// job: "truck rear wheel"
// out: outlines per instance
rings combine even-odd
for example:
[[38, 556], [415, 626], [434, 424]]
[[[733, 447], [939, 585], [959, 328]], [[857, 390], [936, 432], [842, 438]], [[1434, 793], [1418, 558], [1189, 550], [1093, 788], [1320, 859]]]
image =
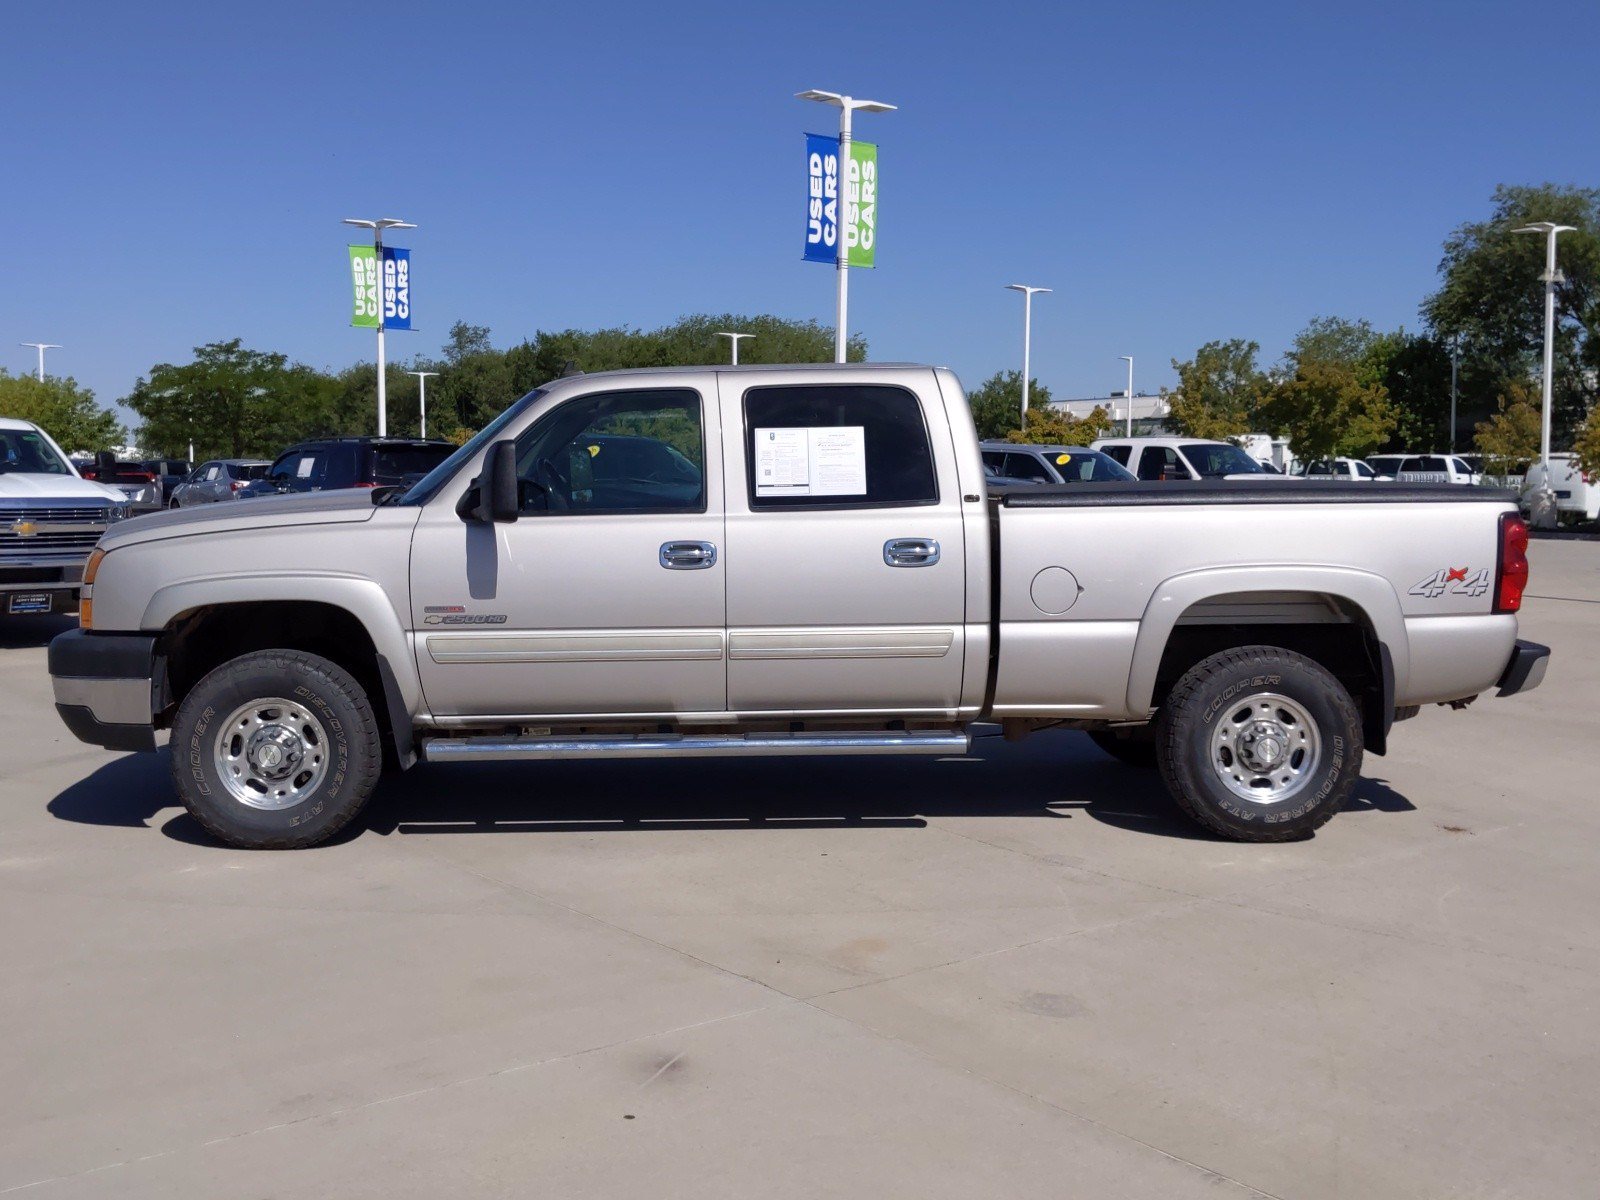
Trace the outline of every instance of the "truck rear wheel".
[[1363, 752], [1361, 714], [1344, 686], [1321, 665], [1293, 651], [1269, 646], [1247, 646], [1218, 653], [1197, 664], [1180, 679], [1164, 703], [1158, 723], [1157, 754], [1164, 782], [1177, 804], [1198, 823], [1229, 839], [1243, 841], [1288, 841], [1308, 836], [1343, 807], [1358, 782]]
[[228, 661], [205, 676], [186, 696], [173, 722], [171, 741], [174, 786], [191, 814], [212, 834], [232, 847], [282, 850], [310, 846], [330, 838], [356, 816], [368, 799], [381, 772], [382, 754], [377, 723], [364, 691], [344, 669], [315, 655], [284, 649], [253, 653]]

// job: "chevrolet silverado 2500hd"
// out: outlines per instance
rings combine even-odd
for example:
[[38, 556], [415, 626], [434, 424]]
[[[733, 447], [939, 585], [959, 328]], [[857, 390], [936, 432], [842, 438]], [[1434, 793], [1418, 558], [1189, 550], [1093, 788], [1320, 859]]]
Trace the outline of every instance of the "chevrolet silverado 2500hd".
[[1364, 752], [1382, 753], [1393, 722], [1429, 705], [1536, 687], [1549, 650], [1517, 639], [1517, 612], [1527, 575], [1526, 532], [1511, 497], [1484, 489], [1270, 482], [1089, 483], [988, 492], [974, 424], [955, 376], [926, 366], [826, 366], [663, 369], [563, 377], [521, 399], [413, 487], [265, 499], [134, 518], [105, 535], [87, 568], [80, 629], [58, 636], [49, 653], [58, 711], [85, 742], [148, 751], [167, 728], [175, 789], [207, 830], [238, 847], [304, 847], [329, 837], [362, 809], [384, 764], [577, 757], [962, 753], [976, 721], [998, 721], [1012, 737], [1052, 725], [1083, 729], [1120, 758], [1157, 764], [1179, 805], [1218, 835], [1253, 841], [1303, 837], [1335, 813], [1355, 788]]

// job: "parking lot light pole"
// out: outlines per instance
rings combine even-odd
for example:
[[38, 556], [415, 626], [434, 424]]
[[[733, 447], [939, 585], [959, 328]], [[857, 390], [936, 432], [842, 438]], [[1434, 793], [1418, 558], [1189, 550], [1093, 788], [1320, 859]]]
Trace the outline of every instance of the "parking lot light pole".
[[718, 331], [715, 336], [728, 338], [731, 346], [731, 365], [739, 365], [739, 340], [749, 338], [754, 338], [755, 334], [738, 332]]
[[1459, 333], [1452, 338], [1451, 353], [1450, 427], [1450, 453], [1455, 454], [1457, 441], [1457, 396], [1459, 341]]
[[425, 381], [427, 377], [436, 377], [439, 372], [423, 371], [410, 371], [405, 373], [419, 377], [419, 436], [426, 439], [426, 418]]
[[1128, 381], [1125, 395], [1126, 409], [1126, 436], [1132, 438], [1132, 425], [1133, 379], [1134, 360], [1133, 356], [1118, 356], [1122, 360], [1128, 363]]
[[1004, 285], [1007, 289], [1021, 292], [1024, 297], [1023, 346], [1021, 392], [1020, 428], [1025, 431], [1029, 404], [1031, 361], [1031, 303], [1033, 295], [1039, 293], [1049, 293], [1053, 289], [1019, 284]]
[[405, 229], [416, 228], [415, 224], [389, 218], [372, 220], [345, 218], [343, 224], [372, 229], [373, 234], [377, 275], [378, 302], [377, 347], [377, 384], [378, 436], [386, 436], [386, 398], [384, 308], [383, 300], [384, 288], [382, 252], [382, 234], [387, 229]]
[[1535, 513], [1535, 524], [1541, 527], [1551, 527], [1555, 522], [1555, 498], [1551, 480], [1550, 453], [1553, 398], [1553, 364], [1556, 284], [1563, 279], [1557, 268], [1557, 239], [1560, 233], [1576, 228], [1542, 220], [1517, 228], [1512, 232], [1545, 234], [1547, 241], [1546, 270], [1542, 277], [1545, 284], [1545, 313], [1540, 458], [1543, 475], [1543, 488], [1539, 508]]
[[45, 377], [45, 350], [64, 347], [58, 344], [40, 343], [20, 343], [24, 347], [37, 349], [37, 380], [42, 383]]
[[846, 202], [850, 149], [853, 134], [852, 117], [854, 111], [885, 112], [896, 111], [896, 106], [880, 102], [856, 99], [847, 95], [812, 89], [796, 93], [797, 98], [834, 105], [840, 109], [839, 207], [838, 211], [836, 272], [837, 276], [835, 362], [844, 363], [847, 359], [848, 329], [848, 246], [847, 229], [853, 225], [853, 205], [849, 206], [848, 216]]

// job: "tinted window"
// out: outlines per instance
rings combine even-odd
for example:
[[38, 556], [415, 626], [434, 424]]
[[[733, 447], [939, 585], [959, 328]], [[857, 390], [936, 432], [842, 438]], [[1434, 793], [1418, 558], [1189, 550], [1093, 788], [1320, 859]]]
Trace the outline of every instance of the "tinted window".
[[1137, 476], [1140, 480], [1153, 481], [1162, 479], [1164, 474], [1170, 479], [1174, 478], [1187, 479], [1188, 473], [1178, 463], [1177, 455], [1171, 448], [1146, 446], [1141, 451], [1137, 467]]
[[253, 480], [265, 478], [268, 469], [268, 464], [231, 464], [228, 468], [229, 475], [236, 480]]
[[1448, 465], [1445, 459], [1441, 457], [1428, 456], [1423, 458], [1421, 470], [1440, 473], [1448, 473]]
[[1423, 459], [1416, 457], [1410, 457], [1401, 461], [1398, 468], [1398, 472], [1416, 472], [1424, 470]]
[[1016, 478], [1054, 483], [1055, 479], [1037, 457], [1031, 454], [1013, 452], [1006, 455], [1003, 470], [1005, 474]]
[[1461, 474], [1471, 474], [1473, 469], [1465, 462], [1459, 458], [1452, 458], [1451, 461], [1456, 471]]
[[454, 448], [448, 445], [394, 445], [377, 447], [374, 451], [372, 476], [381, 484], [399, 484], [406, 476], [426, 474], [441, 463], [452, 453]]
[[839, 506], [856, 507], [937, 503], [938, 491], [928, 434], [916, 396], [902, 388], [873, 385], [810, 385], [755, 388], [746, 392], [744, 402], [748, 494], [752, 508]]
[[1202, 478], [1218, 478], [1230, 475], [1270, 473], [1259, 462], [1237, 446], [1226, 444], [1213, 445], [1200, 443], [1184, 445], [1181, 451]]
[[1101, 452], [1126, 468], [1129, 461], [1131, 447], [1124, 445], [1105, 446]]
[[1323, 461], [1310, 463], [1305, 472], [1306, 476], [1328, 476], [1334, 473], [1331, 464]]
[[1359, 461], [1354, 464], [1354, 469], [1357, 476], [1364, 479], [1370, 479], [1374, 477], [1375, 473], [1372, 468], [1365, 463]]
[[700, 394], [686, 388], [595, 393], [566, 402], [541, 418], [517, 440], [517, 470], [525, 484], [523, 509], [531, 513], [703, 512], [706, 505]]
[[1047, 459], [1065, 483], [1088, 482], [1127, 481], [1135, 478], [1130, 472], [1104, 454], [1097, 451], [1082, 449], [1047, 451]]

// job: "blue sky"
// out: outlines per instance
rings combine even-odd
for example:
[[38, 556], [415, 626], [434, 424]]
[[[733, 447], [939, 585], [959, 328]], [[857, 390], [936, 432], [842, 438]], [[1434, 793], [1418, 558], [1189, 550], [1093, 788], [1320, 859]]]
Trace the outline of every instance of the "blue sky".
[[114, 402], [156, 361], [183, 361], [195, 344], [234, 337], [321, 367], [372, 357], [371, 333], [348, 328], [343, 216], [395, 215], [410, 220], [417, 332], [390, 337], [392, 358], [437, 349], [454, 319], [488, 325], [503, 346], [543, 328], [659, 325], [687, 312], [733, 310], [833, 320], [833, 270], [801, 261], [805, 186], [802, 133], [836, 128], [833, 111], [792, 98], [803, 87], [837, 90], [898, 103], [900, 112], [860, 118], [858, 135], [881, 146], [879, 269], [853, 274], [851, 327], [869, 337], [872, 357], [950, 364], [971, 384], [1020, 360], [1020, 297], [1001, 288], [1016, 280], [1055, 288], [1035, 303], [1034, 374], [1060, 398], [1121, 387], [1121, 353], [1136, 355], [1140, 391], [1173, 382], [1168, 361], [1215, 337], [1249, 336], [1274, 358], [1309, 317], [1325, 313], [1414, 326], [1448, 231], [1483, 214], [1498, 182], [1600, 183], [1600, 86], [1588, 64], [1600, 23], [1594, 4], [1544, 4], [1537, 28], [1497, 4], [663, 4], [449, 4], [41, 4], [12, 10], [0, 95], [7, 184], [0, 206], [0, 366], [31, 370], [25, 339], [63, 343], [49, 363]]

